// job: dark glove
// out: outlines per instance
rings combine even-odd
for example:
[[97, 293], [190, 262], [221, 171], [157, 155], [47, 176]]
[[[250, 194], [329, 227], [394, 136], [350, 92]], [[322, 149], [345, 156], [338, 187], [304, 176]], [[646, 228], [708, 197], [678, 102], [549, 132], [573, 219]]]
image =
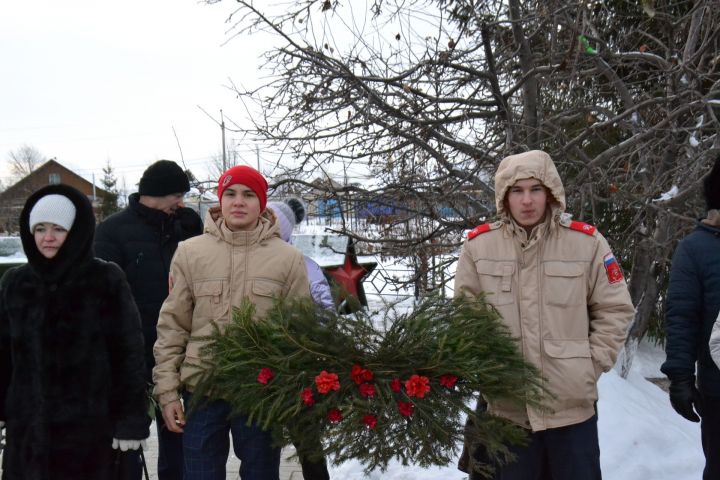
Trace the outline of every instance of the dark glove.
[[694, 422], [699, 422], [700, 418], [698, 415], [702, 416], [702, 400], [698, 391], [695, 385], [695, 376], [684, 377], [672, 378], [669, 389], [669, 395], [671, 404], [675, 411], [687, 420]]

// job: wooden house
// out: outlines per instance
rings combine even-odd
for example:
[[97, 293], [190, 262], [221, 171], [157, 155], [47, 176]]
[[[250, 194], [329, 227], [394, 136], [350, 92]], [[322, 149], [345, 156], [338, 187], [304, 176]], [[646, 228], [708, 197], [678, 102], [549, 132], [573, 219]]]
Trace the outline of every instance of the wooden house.
[[52, 158], [41, 165], [28, 175], [9, 187], [4, 191], [0, 193], [0, 232], [14, 233], [18, 231], [20, 213], [28, 197], [35, 191], [42, 187], [52, 184], [63, 184], [71, 186], [88, 196], [96, 213], [103, 200], [108, 193], [61, 164]]

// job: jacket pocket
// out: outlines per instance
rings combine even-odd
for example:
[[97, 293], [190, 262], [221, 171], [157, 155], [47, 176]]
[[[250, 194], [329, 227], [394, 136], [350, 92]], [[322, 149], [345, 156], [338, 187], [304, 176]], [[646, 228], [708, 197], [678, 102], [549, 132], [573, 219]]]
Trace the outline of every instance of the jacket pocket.
[[510, 304], [515, 301], [513, 287], [515, 268], [514, 262], [506, 262], [482, 260], [476, 261], [476, 268], [479, 278], [482, 291], [488, 294], [487, 300], [493, 305], [498, 306]]
[[193, 291], [195, 299], [195, 303], [194, 316], [201, 318], [216, 319], [222, 317], [228, 310], [228, 295], [226, 281], [219, 279], [217, 280], [203, 280], [193, 283]]
[[280, 282], [275, 280], [264, 278], [256, 278], [252, 280], [251, 290], [252, 292], [252, 300], [255, 305], [257, 318], [263, 318], [272, 306], [275, 299], [281, 297], [283, 293], [283, 284]]
[[543, 344], [545, 355], [543, 363], [543, 376], [549, 381], [549, 389], [556, 397], [556, 405], [562, 409], [584, 406], [597, 400], [596, 379], [594, 364], [592, 360], [589, 339], [544, 339]]
[[569, 306], [587, 304], [584, 271], [582, 264], [565, 262], [544, 262], [544, 292], [545, 302], [550, 305], [563, 306]]

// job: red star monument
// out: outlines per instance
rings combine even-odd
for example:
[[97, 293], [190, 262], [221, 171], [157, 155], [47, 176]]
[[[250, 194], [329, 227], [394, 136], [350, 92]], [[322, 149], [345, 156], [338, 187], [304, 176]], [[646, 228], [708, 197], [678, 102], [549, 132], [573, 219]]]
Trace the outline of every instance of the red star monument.
[[335, 267], [325, 267], [324, 271], [338, 283], [342, 289], [341, 300], [344, 298], [344, 293], [347, 293], [359, 300], [361, 305], [367, 305], [364, 289], [362, 283], [363, 279], [375, 268], [377, 264], [373, 262], [358, 264], [357, 257], [351, 240], [348, 244], [343, 265]]

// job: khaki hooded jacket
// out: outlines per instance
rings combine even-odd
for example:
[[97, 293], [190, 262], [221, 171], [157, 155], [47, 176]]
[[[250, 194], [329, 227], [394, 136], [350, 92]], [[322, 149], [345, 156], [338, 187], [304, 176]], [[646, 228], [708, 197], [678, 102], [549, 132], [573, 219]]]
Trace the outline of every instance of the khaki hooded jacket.
[[[504, 323], [517, 340], [525, 360], [536, 366], [545, 380], [545, 385], [554, 396], [543, 403], [549, 408], [541, 410], [525, 405], [511, 404], [500, 400], [489, 403], [490, 412], [536, 431], [581, 423], [594, 415], [594, 403], [597, 399], [597, 381], [601, 373], [612, 368], [635, 311], [622, 273], [605, 239], [593, 226], [571, 220], [565, 212], [565, 193], [560, 177], [549, 155], [538, 150], [506, 157], [499, 166], [495, 179], [496, 205], [500, 220], [472, 230], [462, 249], [455, 278], [456, 295], [476, 296], [483, 293], [502, 316]], [[546, 219], [529, 234], [513, 220], [504, 203], [506, 192], [517, 180], [537, 178], [553, 195]]]
[[154, 353], [156, 365], [153, 370], [154, 394], [162, 406], [178, 399], [181, 389], [193, 390], [194, 379], [187, 378], [198, 372], [200, 361], [200, 350], [204, 343], [193, 339], [212, 334], [215, 325], [222, 331], [232, 320], [233, 307], [248, 299], [254, 304], [256, 318], [262, 319], [277, 297], [311, 296], [303, 254], [280, 238], [277, 220], [273, 212], [267, 209], [262, 213], [258, 226], [252, 231], [229, 231], [222, 217], [218, 206], [207, 212], [203, 234], [180, 243], [171, 263], [170, 274], [170, 292], [160, 311]]

